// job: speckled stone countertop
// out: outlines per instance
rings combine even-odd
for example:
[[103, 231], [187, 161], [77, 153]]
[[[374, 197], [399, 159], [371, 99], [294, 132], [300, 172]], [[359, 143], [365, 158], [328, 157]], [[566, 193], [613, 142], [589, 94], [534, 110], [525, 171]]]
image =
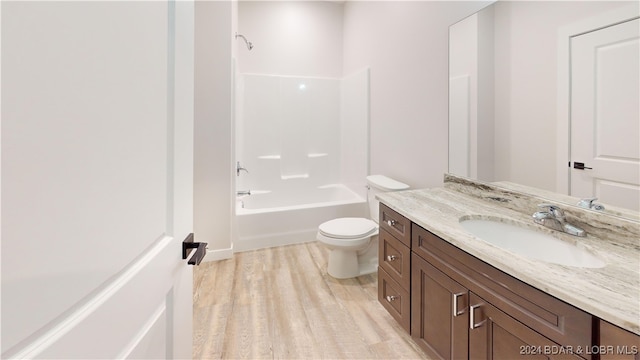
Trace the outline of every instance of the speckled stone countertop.
[[[640, 223], [630, 219], [606, 215], [590, 210], [582, 209], [561, 203], [555, 203], [564, 210], [568, 222], [586, 230], [587, 237], [577, 237], [555, 231], [534, 223], [531, 217], [540, 203], [554, 203], [550, 199], [488, 183], [482, 183], [454, 176], [446, 175], [444, 188], [414, 190], [377, 194], [380, 201], [417, 224], [455, 246], [514, 277], [593, 315], [632, 332], [640, 335]], [[461, 227], [459, 220], [464, 217], [483, 218], [504, 221], [551, 234], [557, 238], [574, 244], [585, 249], [608, 264], [602, 268], [577, 268], [534, 260], [509, 252], [473, 236]]]

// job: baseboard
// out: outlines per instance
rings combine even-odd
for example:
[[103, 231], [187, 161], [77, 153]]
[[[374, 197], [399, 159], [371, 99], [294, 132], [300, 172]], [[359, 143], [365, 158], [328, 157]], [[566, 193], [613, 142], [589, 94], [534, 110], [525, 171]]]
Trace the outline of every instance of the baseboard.
[[316, 241], [317, 228], [287, 233], [271, 234], [267, 235], [242, 238], [238, 238], [233, 247], [233, 252], [240, 252], [266, 248], [286, 245], [306, 243], [309, 242]]
[[230, 259], [233, 257], [234, 250], [233, 245], [229, 248], [225, 249], [211, 250], [207, 250], [207, 252], [203, 260], [203, 262], [209, 262]]

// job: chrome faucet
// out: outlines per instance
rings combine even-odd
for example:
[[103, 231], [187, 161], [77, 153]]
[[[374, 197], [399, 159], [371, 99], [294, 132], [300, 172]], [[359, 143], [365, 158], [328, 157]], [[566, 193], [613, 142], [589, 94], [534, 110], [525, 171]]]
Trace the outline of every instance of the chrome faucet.
[[594, 202], [598, 199], [596, 198], [584, 198], [586, 199], [581, 199], [577, 204], [577, 206], [588, 209], [596, 210], [597, 211], [601, 211], [605, 210], [605, 208], [602, 204], [596, 203]]
[[537, 206], [542, 209], [546, 209], [546, 211], [539, 211], [534, 213], [533, 216], [534, 222], [554, 230], [563, 232], [571, 235], [583, 237], [586, 236], [586, 232], [582, 229], [570, 224], [566, 222], [564, 211], [555, 205], [549, 204], [541, 204]]
[[241, 166], [240, 162], [238, 160], [237, 164], [236, 169], [237, 176], [240, 176], [240, 172], [243, 171], [244, 171], [248, 174], [249, 173], [247, 169]]
[[251, 195], [251, 191], [249, 190], [241, 190], [236, 192], [237, 196], [246, 196]]

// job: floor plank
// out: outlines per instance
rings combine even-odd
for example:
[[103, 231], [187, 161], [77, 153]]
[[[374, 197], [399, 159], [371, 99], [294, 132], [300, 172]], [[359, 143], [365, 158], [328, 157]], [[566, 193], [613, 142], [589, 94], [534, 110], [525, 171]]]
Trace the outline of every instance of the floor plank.
[[334, 279], [326, 273], [328, 250], [315, 242], [237, 253], [232, 259], [201, 264], [194, 270], [194, 336], [193, 359], [425, 359], [426, 355], [417, 346], [410, 337], [377, 301], [377, 278], [375, 274], [342, 280]]

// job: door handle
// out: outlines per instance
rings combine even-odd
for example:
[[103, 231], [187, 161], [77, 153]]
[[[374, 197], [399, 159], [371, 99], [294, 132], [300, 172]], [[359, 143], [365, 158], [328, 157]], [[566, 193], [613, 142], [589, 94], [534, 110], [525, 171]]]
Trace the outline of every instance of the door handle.
[[182, 243], [182, 259], [186, 259], [192, 251], [192, 249], [196, 249], [195, 253], [188, 261], [188, 265], [199, 265], [203, 259], [206, 254], [207, 247], [207, 243], [199, 242], [194, 242], [194, 234], [190, 233], [185, 239]]
[[574, 162], [573, 167], [575, 169], [583, 170], [588, 169], [593, 169], [590, 167], [585, 166], [585, 164], [581, 162]]

